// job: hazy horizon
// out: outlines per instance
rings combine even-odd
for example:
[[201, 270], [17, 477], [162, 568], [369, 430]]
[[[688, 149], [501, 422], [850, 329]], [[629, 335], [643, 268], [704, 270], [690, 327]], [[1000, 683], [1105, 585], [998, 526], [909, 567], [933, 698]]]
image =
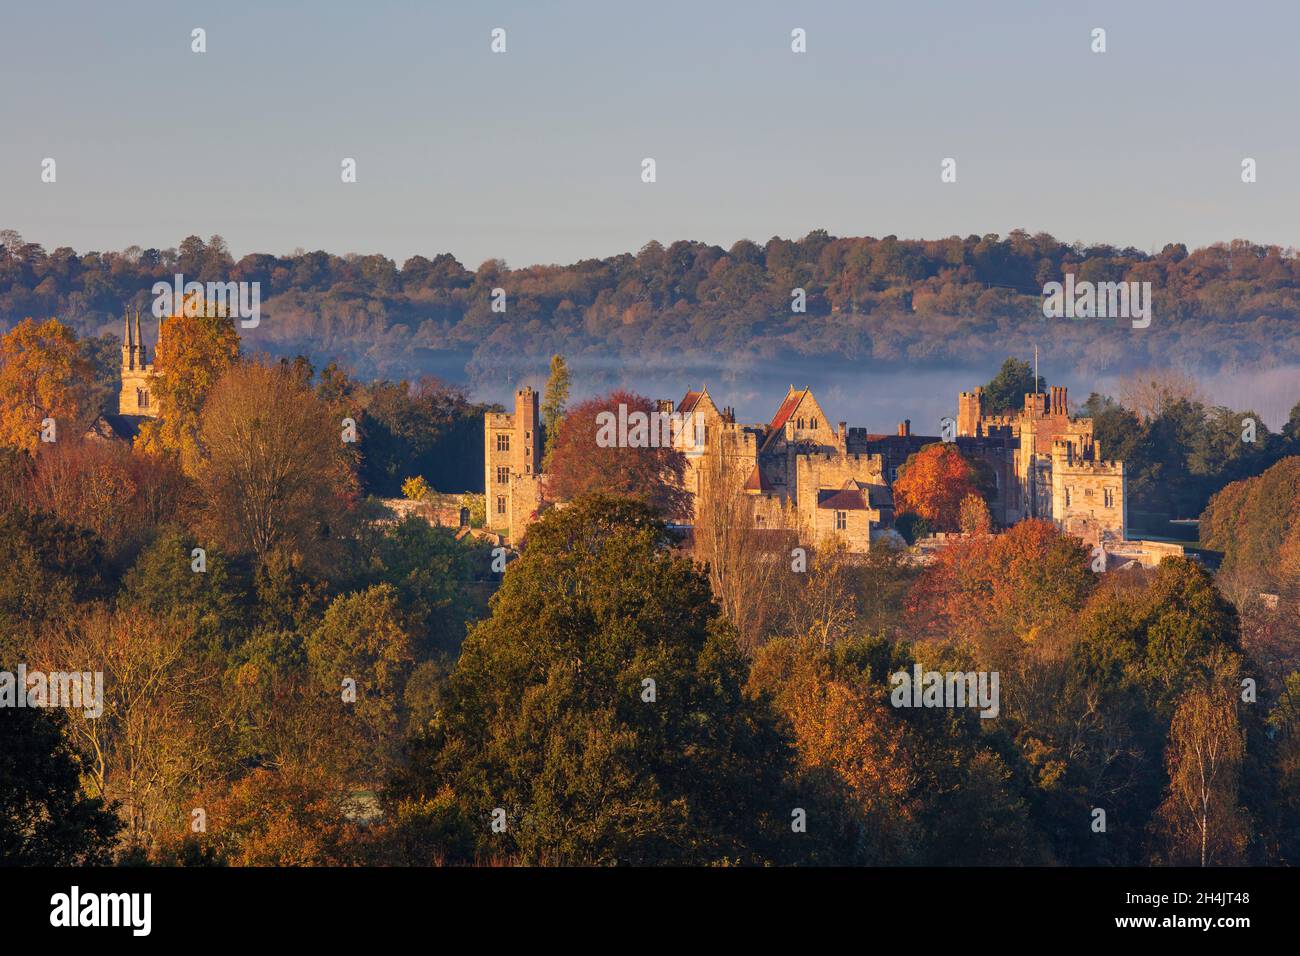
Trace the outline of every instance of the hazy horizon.
[[[1289, 122], [1290, 44], [1300, 22], [1295, 5], [1263, 2], [1242, 17], [1224, 17], [1209, 2], [1095, 3], [1060, 12], [1023, 0], [989, 4], [913, 3], [865, 8], [837, 1], [802, 10], [772, 2], [617, 7], [584, 0], [460, 9], [391, 2], [196, 8], [140, 0], [116, 5], [58, 1], [9, 11], [0, 46], [11, 80], [0, 114], [8, 139], [0, 164], [5, 224], [51, 249], [168, 248], [187, 235], [223, 235], [236, 255], [302, 248], [408, 257], [449, 251], [469, 267], [494, 257], [517, 267], [601, 258], [684, 237], [722, 246], [825, 229], [835, 234], [931, 238], [1025, 229], [1075, 241], [1157, 250], [1168, 241], [1199, 247], [1236, 238], [1289, 247], [1300, 202], [1300, 130]], [[1258, 161], [1258, 182], [1242, 184], [1239, 165], [1246, 156]], [[958, 160], [958, 182], [940, 183], [940, 161]], [[357, 183], [341, 183], [340, 162], [357, 159]], [[206, 29], [207, 53], [191, 52], [191, 29]], [[489, 51], [495, 27], [508, 31], [505, 54]], [[790, 32], [807, 30], [807, 53], [792, 53]], [[639, 178], [644, 157], [657, 160], [657, 182]], [[1107, 52], [1089, 49], [1095, 27], [1107, 30]], [[45, 157], [57, 160], [56, 183], [39, 178]]]

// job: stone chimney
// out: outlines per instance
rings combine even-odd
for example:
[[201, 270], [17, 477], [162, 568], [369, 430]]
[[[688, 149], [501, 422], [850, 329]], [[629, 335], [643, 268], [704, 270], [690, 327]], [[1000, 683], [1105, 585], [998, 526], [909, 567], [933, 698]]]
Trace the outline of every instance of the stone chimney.
[[910, 418], [899, 423], [897, 433], [899, 437], [909, 437], [911, 433], [910, 428]]

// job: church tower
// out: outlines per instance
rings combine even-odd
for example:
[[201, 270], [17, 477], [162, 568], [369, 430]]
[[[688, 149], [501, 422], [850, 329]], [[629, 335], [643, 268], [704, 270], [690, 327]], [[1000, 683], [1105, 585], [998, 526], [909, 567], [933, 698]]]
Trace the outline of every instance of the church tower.
[[118, 415], [157, 417], [159, 408], [150, 393], [149, 379], [153, 372], [153, 365], [149, 363], [140, 328], [140, 311], [136, 309], [133, 328], [129, 313], [124, 313], [124, 325], [121, 374], [122, 383], [118, 404]]

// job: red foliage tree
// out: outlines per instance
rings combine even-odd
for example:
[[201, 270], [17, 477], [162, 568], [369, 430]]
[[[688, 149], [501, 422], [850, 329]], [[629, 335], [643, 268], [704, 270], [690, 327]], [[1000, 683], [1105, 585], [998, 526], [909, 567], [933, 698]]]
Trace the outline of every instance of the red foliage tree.
[[609, 437], [607, 425], [610, 421], [631, 420], [635, 412], [649, 416], [658, 410], [650, 399], [625, 390], [616, 390], [603, 397], [592, 398], [571, 407], [560, 424], [551, 453], [551, 464], [545, 487], [546, 497], [551, 500], [570, 500], [584, 493], [605, 493], [635, 498], [659, 509], [670, 519], [685, 517], [689, 506], [689, 498], [684, 489], [685, 457], [681, 452], [663, 445], [661, 431], [652, 427], [645, 433], [652, 447], [627, 447], [637, 440], [609, 442], [597, 439]]

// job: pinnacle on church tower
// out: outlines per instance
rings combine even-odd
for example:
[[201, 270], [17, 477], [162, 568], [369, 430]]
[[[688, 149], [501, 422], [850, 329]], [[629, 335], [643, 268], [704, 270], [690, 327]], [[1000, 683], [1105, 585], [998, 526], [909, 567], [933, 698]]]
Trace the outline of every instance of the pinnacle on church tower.
[[122, 369], [129, 370], [134, 368], [134, 342], [132, 335], [129, 315], [129, 311], [124, 308], [124, 328], [122, 344]]
[[137, 366], [144, 369], [147, 365], [147, 357], [146, 348], [141, 334], [140, 321], [140, 311], [137, 307], [135, 314], [134, 338], [136, 347]]

